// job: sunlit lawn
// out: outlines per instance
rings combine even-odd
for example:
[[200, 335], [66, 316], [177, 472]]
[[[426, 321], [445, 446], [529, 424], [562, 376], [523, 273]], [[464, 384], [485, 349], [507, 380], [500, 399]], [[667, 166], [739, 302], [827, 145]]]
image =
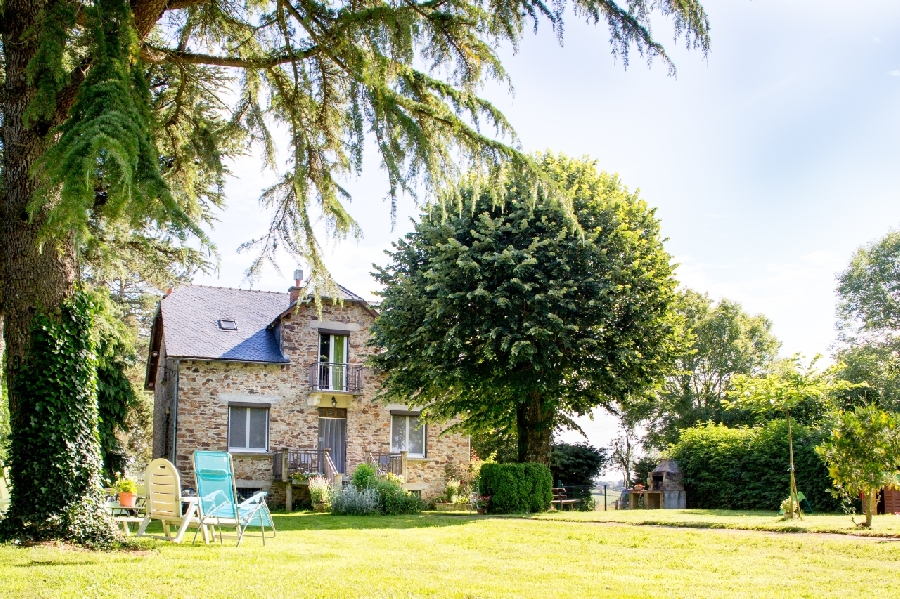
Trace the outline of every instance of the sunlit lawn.
[[[849, 515], [822, 514], [805, 515], [802, 520], [783, 520], [773, 512], [713, 510], [635, 510], [579, 512], [566, 510], [561, 512], [550, 512], [533, 517], [541, 519], [566, 520], [585, 522], [606, 522], [698, 528], [719, 528], [789, 532], [819, 532], [900, 538], [900, 516], [886, 515], [874, 517], [871, 531], [857, 528]], [[857, 523], [864, 522], [864, 516], [857, 515], [853, 517]]]
[[776, 535], [752, 532], [603, 525], [593, 523], [554, 521], [549, 516], [527, 519], [429, 515], [422, 516], [353, 518], [324, 515], [276, 515], [279, 536], [263, 547], [259, 538], [245, 539], [243, 546], [148, 544], [148, 551], [102, 553], [47, 547], [0, 547], [0, 597], [33, 597], [495, 597], [583, 598], [592, 597], [833, 597], [890, 596], [900, 591], [900, 545], [890, 541], [814, 535]]

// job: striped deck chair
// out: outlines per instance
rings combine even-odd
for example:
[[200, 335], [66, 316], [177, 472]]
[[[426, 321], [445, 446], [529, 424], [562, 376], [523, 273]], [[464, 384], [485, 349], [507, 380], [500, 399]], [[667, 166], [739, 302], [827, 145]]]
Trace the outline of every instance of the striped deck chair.
[[260, 526], [264, 546], [266, 538], [266, 526], [275, 534], [275, 528], [265, 500], [267, 493], [262, 490], [243, 502], [238, 503], [233, 466], [229, 452], [205, 451], [194, 451], [193, 458], [197, 493], [200, 499], [201, 525], [210, 525], [219, 528], [219, 541], [223, 542], [222, 527], [235, 528], [238, 547], [249, 526]]

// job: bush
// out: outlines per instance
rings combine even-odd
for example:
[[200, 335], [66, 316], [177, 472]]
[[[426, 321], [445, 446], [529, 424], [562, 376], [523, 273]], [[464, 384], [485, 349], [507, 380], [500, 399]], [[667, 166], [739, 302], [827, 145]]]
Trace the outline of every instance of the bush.
[[482, 466], [480, 473], [480, 491], [482, 496], [491, 496], [487, 508], [490, 513], [508, 513], [541, 512], [549, 509], [552, 498], [552, 478], [549, 468], [545, 465], [533, 463], [517, 464], [499, 464], [487, 463]]
[[351, 483], [358, 489], [365, 489], [374, 488], [378, 482], [376, 466], [364, 463], [360, 463], [355, 469], [351, 478]]
[[[756, 428], [729, 428], [723, 425], [710, 424], [683, 430], [678, 443], [669, 447], [668, 455], [676, 460], [683, 474], [688, 508], [758, 510], [778, 511], [783, 499], [790, 491], [789, 454], [786, 421], [778, 420]], [[817, 512], [840, 511], [840, 502], [831, 495], [832, 486], [826, 467], [813, 448], [822, 441], [822, 432], [795, 423], [793, 427], [795, 468], [798, 487]]]
[[320, 503], [329, 504], [332, 493], [332, 486], [323, 476], [315, 476], [308, 479], [308, 487], [311, 503], [315, 504]]
[[386, 515], [394, 515], [415, 514], [420, 512], [423, 508], [423, 503], [419, 496], [405, 490], [401, 487], [400, 483], [385, 478], [378, 481], [376, 488], [378, 499], [378, 507], [381, 514]]
[[379, 506], [379, 496], [377, 491], [373, 488], [358, 489], [352, 484], [347, 487], [332, 494], [331, 507], [331, 513], [339, 515], [375, 515], [380, 513]]
[[607, 448], [598, 449], [587, 443], [570, 444], [566, 443], [558, 443], [553, 445], [551, 449], [550, 468], [553, 482], [557, 482], [562, 486], [591, 486], [595, 477], [599, 474], [609, 459]]

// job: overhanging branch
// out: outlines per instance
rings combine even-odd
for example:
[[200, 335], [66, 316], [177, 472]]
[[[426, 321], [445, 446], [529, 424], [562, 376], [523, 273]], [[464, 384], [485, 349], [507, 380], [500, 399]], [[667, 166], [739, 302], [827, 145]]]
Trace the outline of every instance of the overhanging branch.
[[301, 51], [294, 51], [290, 53], [281, 53], [271, 56], [249, 57], [231, 56], [220, 56], [209, 54], [196, 53], [156, 47], [145, 44], [141, 51], [141, 57], [145, 62], [158, 64], [167, 62], [197, 64], [216, 66], [257, 69], [264, 69], [291, 62], [295, 60], [302, 60], [318, 53], [319, 49], [315, 47]]

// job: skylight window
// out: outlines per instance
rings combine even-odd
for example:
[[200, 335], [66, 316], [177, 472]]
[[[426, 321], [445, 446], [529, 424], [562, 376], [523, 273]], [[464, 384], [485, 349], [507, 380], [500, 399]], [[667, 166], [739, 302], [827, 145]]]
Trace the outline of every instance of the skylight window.
[[232, 319], [219, 319], [218, 323], [220, 330], [227, 331], [236, 331], [237, 329], [236, 321]]

